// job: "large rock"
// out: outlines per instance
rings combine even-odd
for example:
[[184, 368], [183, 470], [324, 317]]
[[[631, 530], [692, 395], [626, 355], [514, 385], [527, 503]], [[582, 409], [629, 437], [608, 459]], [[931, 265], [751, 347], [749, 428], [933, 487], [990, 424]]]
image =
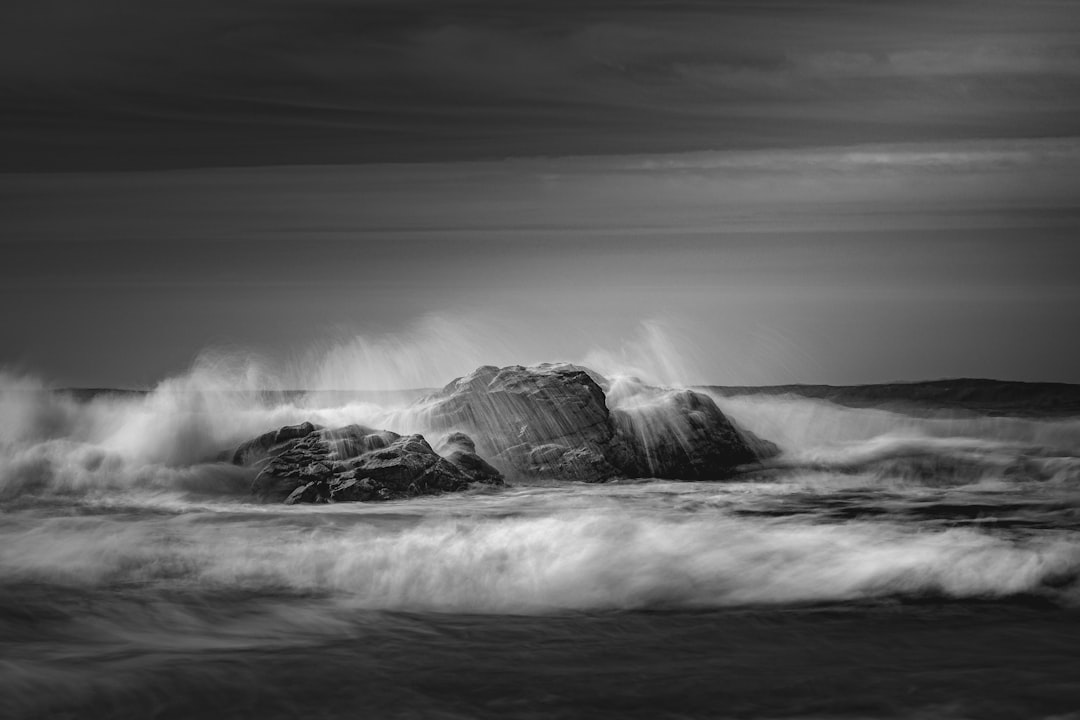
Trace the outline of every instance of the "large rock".
[[602, 390], [586, 369], [566, 364], [542, 364], [532, 367], [512, 366], [500, 369], [488, 365], [450, 383], [438, 393], [421, 401], [420, 422], [427, 427], [443, 431], [463, 430], [476, 438], [479, 449], [496, 466], [516, 476], [577, 480], [595, 482], [622, 475], [608, 457], [616, 440]]
[[[457, 462], [443, 458], [419, 435], [401, 436], [393, 432], [354, 425], [333, 429], [318, 428], [308, 422], [268, 433], [243, 444], [232, 453], [233, 463], [254, 467], [259, 471], [252, 483], [252, 493], [261, 499], [291, 503], [308, 502], [384, 500], [464, 490], [474, 483], [502, 485], [502, 476], [475, 454], [460, 453]], [[472, 442], [464, 435], [459, 442]], [[493, 472], [483, 472], [484, 465]]]
[[511, 477], [594, 482], [620, 477], [652, 477], [695, 480], [723, 478], [737, 467], [775, 452], [775, 447], [735, 427], [708, 396], [688, 390], [675, 391], [653, 388], [632, 381], [615, 383], [605, 395], [603, 380], [585, 368], [567, 364], [543, 364], [535, 366], [482, 367], [419, 402], [420, 423], [437, 431], [465, 431], [476, 439], [478, 448], [496, 467]]
[[419, 402], [402, 416], [412, 425], [442, 434], [437, 453], [421, 435], [405, 436], [355, 425], [330, 430], [307, 423], [282, 428], [244, 443], [230, 455], [233, 462], [254, 467], [258, 472], [252, 485], [253, 494], [266, 499], [305, 502], [388, 499], [465, 489], [472, 483], [501, 485], [504, 474], [512, 478], [596, 482], [622, 477], [696, 480], [723, 479], [744, 465], [777, 453], [776, 447], [733, 425], [708, 396], [694, 391], [655, 388], [627, 378], [610, 383], [585, 368], [566, 364], [544, 364], [531, 367], [482, 367]]
[[721, 411], [711, 397], [694, 391], [653, 388], [631, 381], [619, 381], [610, 389], [608, 397], [613, 407], [611, 417], [617, 436], [623, 440], [622, 447], [628, 448], [631, 456], [625, 468], [639, 475], [667, 479], [702, 480], [722, 478], [740, 466], [777, 453], [776, 446], [737, 428]]

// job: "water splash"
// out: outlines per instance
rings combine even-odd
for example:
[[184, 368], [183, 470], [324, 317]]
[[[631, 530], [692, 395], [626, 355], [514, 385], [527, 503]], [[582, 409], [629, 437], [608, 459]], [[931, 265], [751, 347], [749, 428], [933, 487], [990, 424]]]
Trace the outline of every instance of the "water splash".
[[610, 379], [631, 378], [651, 385], [668, 386], [685, 386], [709, 375], [705, 370], [711, 365], [705, 361], [703, 350], [693, 341], [694, 333], [688, 328], [679, 327], [677, 323], [648, 318], [640, 323], [635, 336], [617, 348], [591, 348], [579, 363]]

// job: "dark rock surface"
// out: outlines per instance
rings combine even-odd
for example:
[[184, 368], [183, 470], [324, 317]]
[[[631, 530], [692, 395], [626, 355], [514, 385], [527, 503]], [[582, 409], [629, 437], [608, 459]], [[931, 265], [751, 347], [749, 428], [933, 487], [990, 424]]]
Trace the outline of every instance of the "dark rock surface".
[[627, 467], [640, 475], [668, 479], [700, 480], [722, 478], [737, 467], [776, 454], [776, 446], [735, 427], [709, 396], [689, 390], [665, 390], [639, 385], [623, 389], [617, 383], [610, 396], [615, 401], [611, 416], [617, 435], [631, 454]]
[[599, 377], [585, 368], [567, 364], [543, 364], [531, 367], [481, 367], [418, 403], [422, 424], [440, 431], [464, 431], [476, 438], [478, 450], [509, 477], [596, 482], [621, 477], [651, 477], [694, 480], [723, 478], [736, 467], [776, 453], [775, 446], [735, 427], [707, 395], [688, 390], [673, 391], [653, 388], [631, 381], [616, 383], [606, 394]]
[[492, 464], [516, 476], [577, 480], [596, 482], [623, 474], [607, 457], [616, 441], [602, 389], [584, 368], [563, 364], [542, 364], [534, 367], [511, 366], [504, 368], [485, 366], [449, 384], [438, 393], [422, 401], [422, 424], [435, 430], [467, 432], [476, 439], [480, 452], [491, 459]]
[[305, 422], [297, 425], [281, 427], [277, 430], [268, 432], [242, 444], [229, 455], [229, 460], [233, 463], [239, 465], [253, 465], [265, 461], [290, 449], [300, 440], [322, 428], [309, 422]]
[[[267, 433], [241, 445], [232, 455], [233, 463], [255, 467], [259, 471], [252, 483], [252, 493], [261, 499], [294, 503], [384, 500], [464, 490], [474, 483], [502, 485], [502, 476], [473, 452], [456, 451], [449, 460], [436, 453], [421, 435], [401, 436], [392, 432], [355, 425], [332, 429], [319, 428], [308, 422]], [[460, 433], [456, 444], [471, 446], [473, 441]]]
[[490, 482], [501, 481], [502, 475], [499, 471], [477, 454], [474, 441], [466, 434], [459, 432], [448, 434], [439, 444], [438, 453], [464, 473], [474, 482]]
[[242, 444], [230, 456], [232, 462], [258, 469], [251, 491], [260, 498], [294, 503], [380, 500], [462, 490], [474, 483], [502, 485], [504, 473], [511, 478], [595, 482], [618, 478], [651, 478], [701, 480], [726, 478], [742, 466], [778, 453], [776, 446], [734, 426], [708, 395], [689, 390], [658, 389], [627, 378], [610, 383], [584, 368], [567, 364], [543, 364], [531, 367], [482, 367], [415, 404], [409, 411], [410, 423], [444, 434], [435, 451], [421, 435], [403, 435], [356, 425], [328, 430], [309, 423], [284, 427]]

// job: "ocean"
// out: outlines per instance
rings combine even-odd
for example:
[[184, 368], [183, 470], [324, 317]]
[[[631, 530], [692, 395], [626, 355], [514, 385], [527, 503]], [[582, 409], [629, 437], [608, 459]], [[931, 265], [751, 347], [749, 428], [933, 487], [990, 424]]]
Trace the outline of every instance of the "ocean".
[[711, 391], [722, 410], [737, 423], [780, 446], [780, 457], [721, 482], [624, 481], [601, 484], [544, 482], [401, 501], [290, 506], [258, 503], [249, 498], [250, 470], [215, 461], [222, 448], [292, 421], [355, 422], [408, 431], [409, 413], [391, 399], [246, 393], [166, 384], [151, 393], [59, 393], [7, 378], [0, 415], [0, 718], [1080, 718], [1080, 415], [1030, 412], [868, 402], [857, 407], [790, 391], [752, 394]]

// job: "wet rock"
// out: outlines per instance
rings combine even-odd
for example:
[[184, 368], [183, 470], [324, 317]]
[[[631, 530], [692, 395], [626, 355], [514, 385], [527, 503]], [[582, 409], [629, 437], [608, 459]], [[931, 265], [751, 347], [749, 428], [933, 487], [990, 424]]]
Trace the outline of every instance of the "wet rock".
[[457, 452], [476, 453], [476, 448], [475, 443], [467, 434], [460, 432], [452, 432], [442, 438], [437, 447], [437, 451], [441, 454], [445, 456], [452, 452]]
[[720, 479], [729, 475], [736, 468], [775, 453], [775, 446], [736, 428], [708, 395], [689, 390], [668, 390], [639, 385], [623, 389], [617, 385], [611, 389], [615, 407], [610, 413], [617, 435], [625, 440], [623, 447], [630, 452], [624, 466], [641, 476], [668, 479], [699, 480]]
[[232, 455], [235, 463], [252, 465], [259, 470], [251, 489], [257, 497], [281, 501], [295, 496], [295, 502], [360, 500], [366, 501], [463, 490], [472, 483], [502, 485], [504, 474], [510, 478], [595, 482], [624, 477], [696, 480], [721, 479], [755, 461], [777, 453], [776, 446], [734, 426], [709, 396], [694, 391], [656, 388], [625, 377], [610, 383], [591, 371], [570, 364], [543, 364], [531, 367], [481, 367], [410, 408], [412, 422], [444, 434], [437, 453], [421, 435], [403, 435], [356, 425], [328, 430], [308, 423], [283, 428], [243, 444]]
[[335, 502], [371, 501], [379, 498], [377, 493], [378, 489], [369, 478], [357, 478], [354, 473], [347, 476], [343, 475], [332, 481], [330, 485], [331, 499]]
[[438, 453], [461, 471], [474, 482], [501, 484], [503, 480], [502, 474], [494, 467], [477, 454], [474, 441], [467, 435], [456, 431], [445, 437], [439, 444]]
[[312, 481], [296, 488], [285, 500], [285, 504], [289, 504], [327, 502], [331, 497], [329, 489], [325, 482], [318, 482]]
[[[259, 451], [238, 449], [232, 456], [241, 463], [260, 469], [251, 486], [253, 494], [263, 500], [295, 503], [381, 500], [464, 490], [474, 483], [502, 485], [502, 476], [474, 453], [458, 450], [458, 462], [452, 462], [436, 453], [421, 435], [400, 436], [393, 432], [353, 425], [334, 429], [314, 429], [304, 435], [293, 425], [283, 436], [279, 430], [243, 444], [241, 448], [263, 448]], [[283, 443], [275, 443], [271, 437], [280, 437], [290, 435]]]
[[350, 462], [351, 468], [357, 478], [361, 476], [371, 481], [376, 490], [386, 490], [392, 497], [398, 497], [464, 490], [472, 482], [466, 474], [435, 452], [420, 434], [402, 437], [386, 448], [362, 454]]
[[[586, 370], [575, 365], [546, 363], [532, 367], [512, 366], [500, 369], [488, 365], [450, 383], [438, 393], [422, 401], [422, 423], [437, 430], [465, 430], [475, 441], [480, 453], [492, 459], [492, 464], [513, 476], [538, 477], [596, 482], [620, 475], [620, 471], [608, 462], [606, 450], [615, 440], [603, 391]], [[533, 450], [544, 446], [563, 449], [548, 451], [550, 455], [534, 456]], [[570, 450], [586, 451], [567, 456]]]
[[734, 426], [709, 396], [694, 391], [653, 388], [633, 380], [610, 383], [586, 368], [567, 364], [543, 364], [531, 367], [512, 366], [501, 369], [485, 365], [420, 402], [419, 412], [423, 423], [435, 429], [469, 433], [471, 444], [509, 477], [596, 482], [621, 477], [652, 477], [694, 480], [723, 478], [737, 467], [776, 453], [776, 446]]
[[229, 454], [228, 460], [234, 464], [251, 466], [267, 460], [283, 453], [295, 446], [298, 442], [321, 428], [309, 422], [305, 422], [297, 425], [287, 426], [268, 432], [242, 444]]

